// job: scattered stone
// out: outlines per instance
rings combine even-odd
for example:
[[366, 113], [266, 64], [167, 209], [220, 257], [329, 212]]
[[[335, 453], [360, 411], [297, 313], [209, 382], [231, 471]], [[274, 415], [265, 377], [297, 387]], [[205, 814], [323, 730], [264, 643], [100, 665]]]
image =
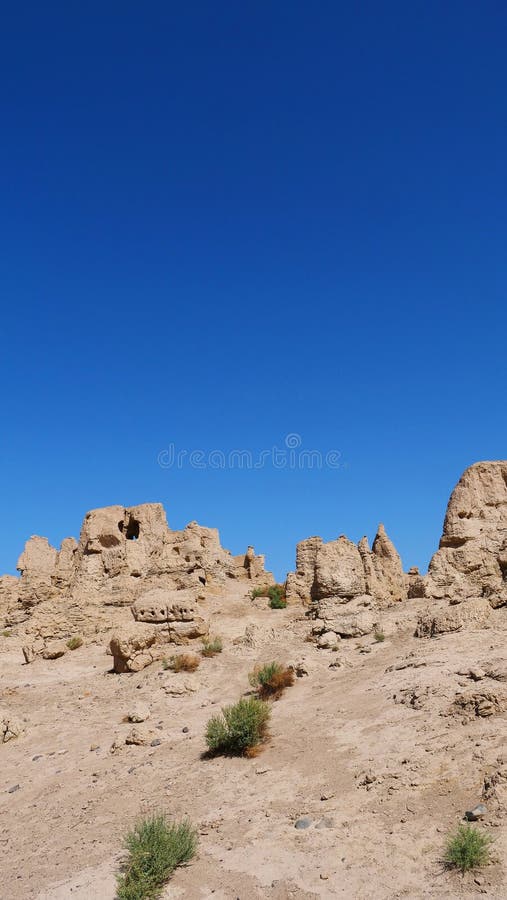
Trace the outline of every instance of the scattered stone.
[[299, 661], [291, 667], [295, 674], [299, 678], [304, 677], [309, 675], [308, 664], [304, 661]]
[[136, 723], [141, 723], [147, 720], [150, 716], [150, 710], [148, 706], [144, 704], [138, 704], [131, 709], [128, 713], [127, 717], [129, 722]]
[[485, 718], [496, 715], [503, 711], [507, 706], [507, 698], [491, 692], [483, 692], [479, 693], [457, 694], [454, 702], [450, 710], [450, 714], [465, 715], [465, 721], [475, 716]]
[[11, 794], [18, 791], [21, 787], [20, 784], [16, 784], [12, 786], [7, 790], [8, 793]]
[[321, 801], [326, 801], [332, 799], [335, 795], [334, 791], [331, 789], [325, 789], [321, 794], [321, 798], [320, 796]]
[[24, 734], [25, 730], [23, 723], [17, 719], [9, 715], [0, 720], [0, 738], [1, 742], [5, 743]]
[[150, 746], [153, 747], [155, 747], [160, 746], [162, 742], [161, 739], [157, 738], [155, 738], [150, 742]]
[[332, 668], [332, 669], [336, 668], [340, 668], [343, 666], [343, 662], [338, 658], [337, 658], [332, 661], [329, 664], [328, 668]]
[[165, 629], [160, 630], [153, 626], [138, 624], [130, 630], [125, 628], [113, 635], [110, 641], [110, 648], [113, 659], [113, 671], [118, 674], [130, 672], [138, 672], [155, 661], [162, 658], [166, 650], [164, 646], [169, 640], [169, 633]]
[[364, 775], [363, 782], [365, 784], [369, 784], [373, 783], [377, 780], [377, 776], [370, 772]]
[[182, 732], [184, 733], [188, 733], [190, 729], [188, 728], [190, 727], [187, 726], [183, 727]]
[[45, 646], [45, 642], [41, 639], [38, 639], [31, 644], [22, 646], [22, 651], [26, 664], [33, 662], [37, 656], [41, 653]]
[[56, 641], [47, 645], [42, 651], [41, 655], [44, 660], [55, 660], [62, 657], [67, 651], [67, 646], [65, 641]]
[[317, 641], [317, 645], [319, 649], [330, 649], [334, 647], [340, 639], [335, 632], [331, 631], [327, 631], [319, 637]]
[[296, 821], [294, 825], [295, 829], [301, 830], [309, 828], [312, 824], [312, 820], [308, 817], [302, 817]]
[[472, 680], [476, 681], [480, 681], [486, 677], [486, 673], [482, 669], [476, 668], [470, 668], [469, 672], [469, 676]]
[[175, 681], [169, 680], [162, 686], [164, 691], [171, 696], [181, 696], [198, 691], [200, 684], [199, 680], [191, 676], [185, 679], [181, 679], [181, 676], [177, 676]]
[[469, 821], [477, 821], [485, 817], [488, 813], [487, 807], [483, 803], [479, 803], [471, 810], [466, 811], [465, 818]]
[[100, 746], [97, 744], [91, 744], [90, 747], [90, 752], [96, 751], [100, 749]]
[[138, 728], [134, 727], [128, 734], [125, 739], [125, 744], [130, 745], [146, 745], [149, 741], [149, 735], [144, 731]]

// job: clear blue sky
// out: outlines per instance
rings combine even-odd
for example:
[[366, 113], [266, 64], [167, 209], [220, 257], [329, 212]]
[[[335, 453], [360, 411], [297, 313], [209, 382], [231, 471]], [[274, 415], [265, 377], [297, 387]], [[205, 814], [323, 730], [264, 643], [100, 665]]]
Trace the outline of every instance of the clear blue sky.
[[[438, 542], [448, 494], [464, 468], [478, 459], [506, 458], [506, 309], [507, 9], [502, 2], [293, 2], [55, 2], [5, 5], [1, 33], [0, 249], [2, 406], [0, 571], [13, 572], [24, 542], [33, 533], [47, 535], [53, 543], [75, 534], [88, 508], [162, 500], [173, 528], [193, 520], [219, 527], [224, 545], [236, 553], [253, 543], [280, 577], [293, 566], [296, 541], [310, 535], [371, 537], [382, 520], [406, 563], [425, 567]], [[283, 443], [289, 432], [301, 435], [301, 448], [341, 452], [339, 467], [315, 469], [161, 467], [156, 460], [170, 445], [190, 451], [264, 450]]]

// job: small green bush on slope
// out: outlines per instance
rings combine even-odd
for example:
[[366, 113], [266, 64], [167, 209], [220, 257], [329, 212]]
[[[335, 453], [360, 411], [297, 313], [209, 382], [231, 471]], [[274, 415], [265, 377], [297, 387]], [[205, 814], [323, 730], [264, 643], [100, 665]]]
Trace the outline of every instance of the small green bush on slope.
[[256, 755], [260, 744], [266, 739], [267, 727], [271, 712], [270, 707], [263, 701], [254, 697], [242, 699], [232, 706], [224, 707], [221, 714], [213, 717], [208, 721], [205, 737], [209, 752], [213, 754], [238, 755]]
[[197, 833], [188, 820], [177, 823], [170, 823], [164, 814], [157, 814], [138, 822], [125, 838], [125, 848], [129, 853], [124, 872], [117, 879], [117, 900], [156, 900], [160, 895], [163, 887], [176, 867], [189, 861], [194, 856], [197, 846]]

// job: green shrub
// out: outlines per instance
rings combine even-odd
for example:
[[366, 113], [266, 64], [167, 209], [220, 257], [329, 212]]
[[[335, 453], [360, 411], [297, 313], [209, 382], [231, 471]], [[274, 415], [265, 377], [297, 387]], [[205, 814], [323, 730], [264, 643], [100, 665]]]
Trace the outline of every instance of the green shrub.
[[252, 590], [251, 595], [252, 599], [259, 597], [264, 597], [269, 598], [270, 603], [269, 604], [272, 609], [282, 609], [286, 607], [285, 592], [285, 587], [281, 583], [269, 586], [257, 587]]
[[490, 836], [469, 825], [460, 825], [455, 833], [448, 838], [444, 858], [445, 864], [457, 868], [463, 872], [487, 864], [490, 859], [489, 846], [491, 842]]
[[217, 636], [216, 637], [207, 639], [203, 639], [203, 645], [201, 653], [204, 657], [212, 657], [222, 652], [223, 646], [222, 639]]
[[82, 646], [83, 642], [82, 637], [78, 636], [73, 636], [68, 640], [66, 645], [68, 649], [72, 651]]
[[374, 632], [374, 637], [377, 642], [383, 642], [385, 639], [385, 634], [381, 629], [377, 627]]
[[282, 609], [286, 608], [285, 589], [284, 585], [276, 584], [269, 587], [268, 592], [268, 596], [270, 600], [269, 604], [271, 609]]
[[11, 636], [11, 632], [9, 629], [5, 629], [2, 631], [2, 635], [5, 637], [9, 637]]
[[124, 845], [129, 854], [122, 874], [117, 877], [117, 900], [154, 900], [160, 896], [161, 890], [176, 867], [185, 863], [192, 859], [197, 847], [197, 833], [187, 819], [177, 824], [169, 822], [164, 814], [157, 814], [138, 822], [126, 836]]
[[208, 749], [212, 754], [237, 755], [256, 755], [259, 745], [266, 739], [267, 726], [270, 716], [270, 708], [265, 702], [254, 697], [242, 699], [233, 705], [223, 708], [221, 714], [213, 717], [208, 722], [205, 736]]
[[263, 699], [278, 699], [281, 695], [286, 687], [291, 686], [294, 681], [294, 674], [293, 670], [276, 662], [272, 662], [260, 667], [256, 667], [249, 675], [249, 683], [258, 690], [259, 696]]
[[268, 595], [269, 588], [267, 585], [262, 587], [258, 587], [254, 588], [251, 592], [251, 598], [254, 599], [260, 597], [266, 597], [270, 596]]

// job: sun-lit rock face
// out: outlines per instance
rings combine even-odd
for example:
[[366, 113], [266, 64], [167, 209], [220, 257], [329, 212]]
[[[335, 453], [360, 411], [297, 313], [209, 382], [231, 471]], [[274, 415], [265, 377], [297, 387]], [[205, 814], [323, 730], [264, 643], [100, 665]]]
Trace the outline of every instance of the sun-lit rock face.
[[494, 608], [507, 604], [507, 461], [478, 462], [466, 470], [452, 493], [447, 509], [439, 549], [431, 560], [426, 581], [426, 593], [428, 597], [447, 598], [453, 603], [458, 603], [468, 598], [486, 597]]
[[[4, 627], [22, 626], [32, 644], [79, 633], [96, 633], [114, 625], [115, 608], [132, 607], [136, 621], [166, 626], [183, 639], [208, 627], [197, 607], [211, 593], [219, 593], [231, 579], [257, 586], [273, 583], [273, 576], [264, 570], [264, 559], [249, 546], [244, 555], [234, 556], [221, 546], [218, 530], [192, 522], [180, 531], [170, 529], [162, 504], [151, 503], [128, 507], [116, 505], [87, 512], [78, 541], [67, 537], [57, 551], [44, 537], [30, 537], [18, 561], [19, 577], [0, 577], [0, 614]], [[377, 628], [382, 610], [408, 598], [456, 604], [481, 598], [492, 608], [507, 606], [507, 461], [479, 462], [466, 470], [449, 499], [440, 546], [431, 561], [427, 575], [420, 575], [415, 567], [405, 574], [396, 549], [381, 524], [371, 547], [366, 537], [355, 544], [343, 535], [327, 543], [315, 535], [297, 545], [295, 571], [287, 576], [286, 590], [287, 602], [307, 605], [325, 634], [330, 631], [342, 636], [365, 633]]]
[[217, 590], [231, 578], [254, 583], [271, 583], [274, 577], [264, 569], [264, 557], [256, 555], [251, 546], [242, 556], [234, 556], [221, 546], [218, 530], [192, 522], [180, 531], [169, 529], [163, 506], [157, 502], [126, 508], [119, 505], [92, 510], [85, 515], [78, 543], [72, 537], [64, 540], [59, 551], [50, 545], [46, 538], [33, 537], [28, 540], [18, 561], [19, 579], [8, 576], [0, 579], [0, 610], [5, 621], [19, 624], [29, 620], [37, 633], [47, 637], [74, 627], [83, 627], [94, 618], [100, 623], [103, 608], [130, 606], [141, 597], [156, 589], [168, 592], [190, 592], [192, 601], [206, 590]]
[[381, 611], [394, 603], [407, 598], [409, 581], [404, 573], [400, 557], [381, 523], [371, 549], [366, 536], [357, 545], [343, 535], [336, 540], [324, 543], [320, 537], [312, 537], [298, 544], [296, 558], [296, 572], [288, 575], [286, 587], [287, 599], [289, 603], [301, 602], [310, 607], [310, 611], [316, 621], [312, 630], [314, 634], [329, 635], [333, 632], [338, 638], [358, 636], [370, 633], [378, 626]]
[[324, 543], [320, 537], [312, 537], [298, 544], [296, 556], [296, 572], [287, 576], [287, 602], [315, 602], [332, 596], [346, 600], [363, 595], [368, 595], [376, 602], [382, 605], [405, 599], [407, 595], [407, 579], [404, 573], [400, 557], [381, 523], [371, 549], [366, 537], [362, 538], [357, 545], [343, 535], [336, 540]]

